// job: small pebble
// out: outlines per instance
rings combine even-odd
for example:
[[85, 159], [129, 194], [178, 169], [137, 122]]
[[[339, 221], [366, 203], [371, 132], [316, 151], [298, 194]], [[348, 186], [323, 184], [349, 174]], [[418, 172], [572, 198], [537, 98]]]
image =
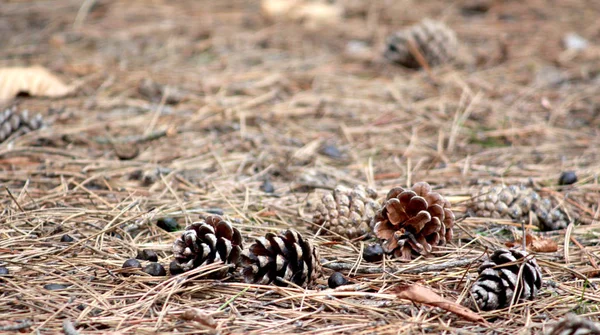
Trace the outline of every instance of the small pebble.
[[9, 274], [9, 270], [5, 267], [0, 267], [0, 275], [7, 275]]
[[380, 244], [373, 244], [366, 247], [363, 253], [363, 259], [368, 262], [377, 262], [382, 260], [383, 258], [384, 252]]
[[156, 262], [158, 261], [158, 257], [155, 251], [147, 249], [143, 249], [145, 250], [138, 251], [138, 253], [136, 257], [136, 259], [143, 260], [147, 260], [152, 262]]
[[559, 185], [570, 185], [576, 183], [578, 179], [577, 176], [574, 171], [565, 171], [563, 172], [562, 172], [559, 178]]
[[331, 288], [336, 288], [340, 286], [346, 285], [349, 281], [339, 272], [335, 272], [329, 277], [328, 282], [328, 286]]
[[179, 230], [180, 228], [178, 224], [176, 219], [169, 217], [165, 217], [157, 220], [157, 226], [162, 229], [168, 232], [174, 232]]
[[[122, 268], [125, 269], [141, 269], [142, 267], [140, 262], [136, 259], [127, 259], [123, 264]], [[129, 271], [122, 274], [125, 276], [129, 276], [131, 275], [133, 271]]]
[[42, 287], [47, 290], [59, 290], [66, 289], [68, 286], [61, 284], [47, 284]]
[[65, 234], [61, 237], [60, 242], [65, 242], [70, 243], [68, 242], [73, 242], [74, 240], [70, 235], [66, 234]]
[[166, 275], [166, 271], [162, 265], [158, 263], [154, 262], [153, 262], [144, 267], [143, 271], [148, 274], [152, 276], [164, 276]]
[[181, 267], [177, 261], [172, 261], [169, 265], [169, 271], [172, 276], [179, 274], [184, 272], [184, 271]]
[[272, 183], [267, 179], [265, 180], [264, 180], [260, 188], [261, 188], [262, 191], [266, 193], [272, 193], [276, 190], [275, 189]]

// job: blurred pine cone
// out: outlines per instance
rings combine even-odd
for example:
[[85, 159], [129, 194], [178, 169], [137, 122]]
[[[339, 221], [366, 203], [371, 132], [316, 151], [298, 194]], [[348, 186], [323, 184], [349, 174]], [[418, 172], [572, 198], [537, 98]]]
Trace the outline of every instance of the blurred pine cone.
[[274, 281], [278, 285], [286, 285], [275, 278], [279, 277], [300, 286], [306, 286], [310, 284], [321, 275], [321, 267], [318, 252], [311, 242], [305, 239], [297, 232], [291, 229], [282, 232], [278, 235], [272, 233], [268, 233], [263, 237], [256, 239], [256, 242], [242, 252], [242, 261], [245, 267], [242, 271], [245, 281], [249, 283], [268, 284]]
[[19, 113], [15, 107], [6, 109], [4, 112], [0, 112], [0, 143], [6, 140], [12, 135], [16, 133], [26, 133], [38, 129], [43, 125], [42, 116], [39, 114], [31, 118], [27, 109]]
[[469, 206], [476, 216], [481, 217], [512, 219], [528, 223], [531, 212], [532, 223], [536, 225], [542, 230], [555, 230], [565, 228], [569, 221], [567, 216], [560, 208], [553, 206], [551, 199], [542, 199], [534, 189], [523, 186], [511, 185], [509, 186], [502, 186], [484, 187], [473, 194], [473, 200]]
[[430, 66], [434, 66], [450, 62], [455, 58], [458, 52], [458, 41], [455, 32], [441, 22], [428, 19], [425, 19], [415, 25], [403, 30], [394, 33], [387, 38], [384, 56], [388, 60], [409, 68], [419, 68], [423, 65], [418, 59], [418, 55], [422, 56], [424, 61]]
[[454, 215], [450, 208], [450, 203], [439, 194], [432, 191], [431, 186], [424, 182], [418, 182], [410, 190], [399, 187], [390, 190], [383, 206], [377, 213], [372, 222], [377, 237], [385, 240], [382, 245], [384, 251], [406, 260], [412, 259], [414, 254], [426, 255], [430, 253], [435, 246], [443, 245], [452, 238], [452, 229], [454, 222]]
[[[478, 269], [479, 275], [477, 280], [471, 288], [471, 298], [467, 300], [467, 305], [469, 305], [474, 309], [475, 302], [479, 309], [487, 311], [504, 308], [510, 304], [515, 294], [521, 299], [531, 300], [535, 298], [542, 284], [542, 275], [541, 270], [534, 258], [527, 258], [528, 252], [516, 249], [499, 249], [492, 254], [489, 260], [483, 263]], [[519, 273], [522, 265], [523, 267], [520, 279]]]
[[545, 333], [548, 335], [585, 335], [600, 334], [600, 324], [574, 314], [567, 314], [565, 317], [553, 325], [548, 332]]
[[[243, 245], [243, 240], [239, 230], [233, 227], [231, 223], [217, 215], [206, 217], [204, 220], [193, 223], [186, 227], [181, 237], [175, 241], [172, 248], [175, 259], [170, 267], [175, 269], [179, 268], [183, 271], [188, 271], [194, 268], [219, 261], [221, 261], [225, 264], [233, 264], [235, 267], [229, 268], [229, 273], [237, 266]], [[215, 274], [212, 277], [224, 277], [228, 271], [226, 270]]]
[[316, 207], [316, 212], [313, 218], [314, 225], [310, 225], [312, 230], [317, 231], [322, 227], [326, 229], [322, 234], [326, 234], [328, 230], [351, 239], [370, 233], [370, 229], [369, 225], [376, 212], [382, 206], [376, 201], [377, 193], [373, 190], [360, 185], [350, 189], [340, 185], [335, 188], [333, 192], [325, 194], [318, 203]]

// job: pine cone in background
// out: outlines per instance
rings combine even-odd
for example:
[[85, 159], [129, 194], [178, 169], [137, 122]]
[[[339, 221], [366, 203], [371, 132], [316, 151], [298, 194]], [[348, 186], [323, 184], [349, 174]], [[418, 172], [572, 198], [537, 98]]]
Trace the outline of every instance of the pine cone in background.
[[[243, 245], [243, 240], [239, 230], [233, 227], [231, 223], [217, 215], [206, 217], [204, 220], [193, 223], [186, 227], [181, 237], [175, 241], [172, 248], [175, 259], [170, 266], [171, 269], [180, 269], [183, 271], [188, 271], [192, 269], [203, 265], [221, 261], [225, 264], [230, 264], [237, 265], [239, 260]], [[223, 271], [212, 276], [216, 277], [224, 277], [228, 271]], [[229, 271], [234, 271], [231, 267]]]
[[441, 22], [428, 19], [424, 19], [419, 23], [408, 28], [397, 32], [389, 36], [386, 41], [386, 49], [383, 56], [388, 60], [409, 68], [418, 68], [422, 66], [422, 62], [418, 61], [420, 55], [429, 66], [434, 66], [450, 62], [455, 58], [458, 52], [458, 41], [455, 32]]
[[567, 216], [561, 209], [553, 206], [550, 199], [542, 199], [534, 189], [523, 186], [511, 185], [509, 186], [503, 186], [483, 187], [473, 195], [473, 200], [469, 206], [476, 216], [481, 217], [512, 219], [528, 223], [531, 212], [532, 223], [536, 225], [542, 230], [555, 230], [565, 228], [569, 221]]
[[326, 235], [330, 231], [350, 239], [358, 237], [369, 233], [371, 230], [369, 226], [372, 219], [381, 206], [376, 200], [378, 194], [373, 190], [359, 185], [351, 189], [341, 185], [335, 188], [333, 192], [325, 194], [318, 203], [316, 207], [316, 212], [313, 218], [314, 225], [311, 225], [311, 229], [318, 232], [322, 226], [326, 230], [321, 230], [321, 234]]
[[544, 334], [548, 335], [585, 335], [600, 334], [600, 324], [576, 315], [574, 314], [567, 314], [565, 317], [553, 325], [552, 326], [549, 331]]
[[454, 222], [454, 215], [450, 208], [450, 203], [439, 194], [432, 191], [431, 186], [424, 182], [418, 182], [410, 190], [399, 187], [390, 190], [383, 206], [377, 213], [372, 222], [377, 237], [385, 240], [382, 245], [384, 251], [406, 260], [412, 259], [414, 254], [426, 255], [430, 253], [435, 246], [443, 245], [452, 238], [452, 229]]
[[[466, 304], [475, 309], [474, 303], [481, 310], [487, 311], [504, 308], [510, 304], [515, 294], [521, 299], [531, 300], [535, 298], [542, 284], [542, 275], [541, 270], [534, 258], [528, 258], [528, 252], [516, 249], [499, 249], [492, 254], [489, 260], [483, 263], [478, 269], [479, 275], [477, 280], [470, 289], [471, 295], [467, 300]], [[519, 279], [519, 273], [522, 265], [523, 267], [521, 276]]]
[[318, 252], [311, 242], [305, 239], [297, 232], [291, 229], [282, 232], [278, 235], [272, 233], [268, 233], [263, 237], [259, 238], [247, 249], [242, 252], [242, 261], [245, 267], [242, 271], [242, 273], [247, 283], [269, 284], [274, 281], [278, 285], [286, 285], [282, 282], [275, 279], [279, 277], [300, 286], [306, 286], [310, 284], [321, 275], [321, 267]]
[[38, 129], [43, 125], [42, 116], [39, 114], [31, 118], [27, 109], [19, 113], [15, 107], [9, 108], [0, 114], [0, 143], [3, 142], [16, 132], [25, 133]]

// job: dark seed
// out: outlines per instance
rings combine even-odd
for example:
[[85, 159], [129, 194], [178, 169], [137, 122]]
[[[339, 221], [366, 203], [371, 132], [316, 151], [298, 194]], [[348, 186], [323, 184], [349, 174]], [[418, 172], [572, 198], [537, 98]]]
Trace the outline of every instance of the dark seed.
[[559, 178], [559, 185], [570, 185], [576, 183], [578, 179], [577, 176], [574, 171], [565, 171], [563, 172], [562, 172]]
[[7, 275], [9, 274], [9, 270], [5, 267], [0, 267], [0, 275]]
[[70, 235], [66, 234], [61, 237], [60, 242], [73, 242], [74, 240]]
[[158, 263], [154, 262], [153, 262], [144, 267], [143, 271], [148, 274], [152, 276], [164, 276], [166, 275], [166, 271], [162, 265]]
[[169, 265], [169, 271], [172, 276], [175, 275], [179, 274], [184, 272], [184, 271], [181, 267], [177, 261], [172, 261]]
[[345, 285], [349, 282], [348, 281], [341, 273], [337, 272], [335, 272], [329, 277], [328, 282], [328, 286], [331, 288], [336, 288], [340, 286]]
[[339, 159], [343, 156], [341, 151], [334, 145], [330, 144], [328, 144], [324, 146], [321, 151], [322, 154], [330, 157], [335, 159]]
[[68, 286], [60, 284], [47, 284], [42, 287], [47, 290], [59, 290], [66, 289]]
[[276, 190], [275, 189], [272, 183], [271, 183], [268, 179], [264, 181], [261, 186], [261, 190], [266, 193], [272, 193]]
[[179, 230], [179, 226], [176, 219], [169, 217], [165, 217], [157, 220], [157, 226], [162, 229], [168, 232], [173, 232]]
[[145, 250], [138, 251], [138, 253], [136, 257], [136, 259], [143, 260], [147, 260], [152, 262], [156, 262], [158, 261], [158, 257], [155, 251], [151, 250], [143, 249]]
[[[140, 262], [136, 259], [129, 259], [125, 261], [122, 267], [124, 269], [141, 269], [142, 267]], [[124, 276], [129, 276], [135, 271], [128, 271], [123, 273]]]
[[365, 248], [364, 252], [363, 253], [363, 259], [368, 262], [377, 262], [382, 260], [383, 258], [384, 252], [380, 244], [372, 244]]

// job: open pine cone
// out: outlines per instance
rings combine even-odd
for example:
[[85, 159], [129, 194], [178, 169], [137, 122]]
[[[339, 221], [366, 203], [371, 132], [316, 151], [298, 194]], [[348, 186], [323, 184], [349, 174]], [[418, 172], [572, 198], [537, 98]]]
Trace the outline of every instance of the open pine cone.
[[454, 215], [450, 208], [450, 203], [436, 192], [432, 192], [431, 186], [424, 182], [418, 182], [410, 190], [399, 187], [390, 190], [383, 206], [372, 220], [373, 228], [377, 237], [384, 240], [382, 246], [385, 252], [390, 253], [405, 260], [411, 260], [415, 254], [426, 255], [430, 253], [435, 246], [443, 245], [452, 238], [452, 229], [454, 222]]
[[600, 334], [600, 323], [598, 323], [575, 314], [568, 314], [559, 321], [552, 325], [548, 332], [544, 333], [547, 335], [585, 335]]
[[421, 62], [417, 59], [420, 55], [429, 66], [435, 66], [452, 61], [456, 56], [458, 52], [458, 41], [455, 32], [439, 21], [425, 19], [419, 23], [408, 28], [397, 32], [388, 37], [386, 41], [386, 49], [384, 53], [384, 57], [389, 60], [409, 68], [418, 68], [422, 66]]
[[278, 277], [301, 286], [307, 286], [316, 280], [321, 274], [321, 267], [318, 252], [311, 242], [303, 238], [297, 231], [291, 229], [282, 232], [278, 235], [272, 233], [268, 233], [263, 237], [256, 239], [256, 242], [242, 252], [242, 261], [245, 267], [242, 271], [245, 281], [249, 283], [268, 284], [274, 282], [278, 285], [285, 285], [283, 281], [276, 280]]
[[[534, 258], [528, 258], [528, 252], [516, 249], [499, 249], [492, 254], [489, 260], [483, 263], [478, 269], [479, 275], [477, 280], [471, 288], [471, 297], [467, 300], [467, 304], [475, 310], [475, 303], [480, 310], [486, 311], [504, 308], [510, 304], [515, 294], [521, 299], [531, 300], [535, 298], [542, 284], [542, 275], [541, 270]], [[518, 277], [522, 265], [523, 270], [520, 278]]]
[[327, 230], [322, 232], [326, 234], [328, 230], [351, 239], [367, 234], [371, 231], [369, 225], [376, 212], [381, 207], [376, 200], [378, 194], [373, 190], [360, 185], [350, 189], [340, 185], [335, 188], [333, 192], [325, 194], [317, 205], [313, 219], [314, 225], [310, 226], [314, 231], [318, 231], [322, 227]]
[[531, 188], [523, 186], [512, 185], [508, 186], [502, 186], [484, 187], [473, 194], [473, 201], [468, 205], [477, 217], [501, 218], [529, 222], [530, 215], [533, 224], [538, 226], [542, 230], [555, 230], [565, 228], [568, 224], [569, 220], [567, 216], [560, 208], [553, 206], [552, 201], [546, 198], [542, 198], [536, 191]]
[[16, 133], [26, 133], [38, 129], [42, 126], [42, 117], [39, 113], [33, 117], [30, 117], [28, 110], [23, 110], [22, 112], [18, 112], [16, 107], [6, 109], [4, 112], [0, 112], [0, 143], [4, 141], [12, 135]]
[[[175, 241], [172, 248], [175, 259], [169, 267], [173, 270], [189, 271], [194, 268], [219, 261], [221, 261], [225, 264], [233, 264], [234, 266], [229, 269], [229, 272], [233, 271], [239, 260], [243, 245], [243, 239], [238, 229], [232, 226], [232, 224], [218, 215], [206, 217], [204, 220], [193, 223], [186, 227], [181, 237]], [[213, 277], [224, 277], [228, 271], [222, 271], [213, 275]]]

